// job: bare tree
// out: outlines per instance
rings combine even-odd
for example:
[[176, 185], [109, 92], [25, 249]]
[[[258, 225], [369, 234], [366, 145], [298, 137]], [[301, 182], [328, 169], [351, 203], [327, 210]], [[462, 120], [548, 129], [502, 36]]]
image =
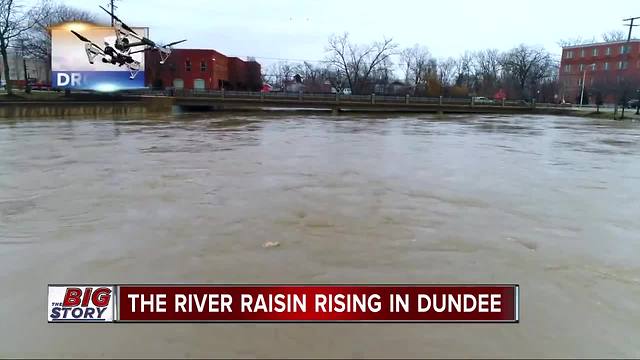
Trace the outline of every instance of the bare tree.
[[607, 42], [622, 41], [626, 39], [624, 32], [616, 30], [611, 30], [613, 31], [609, 31], [602, 34], [602, 41]]
[[502, 54], [496, 49], [489, 49], [476, 52], [473, 56], [473, 65], [477, 83], [478, 91], [483, 93], [483, 95], [488, 96], [493, 94], [497, 90], [501, 68], [502, 58]]
[[545, 50], [541, 48], [530, 47], [523, 44], [506, 53], [503, 62], [504, 71], [515, 80], [518, 86], [521, 96], [532, 95], [530, 91], [527, 95], [526, 88], [527, 84], [535, 84], [545, 77], [548, 72], [552, 69], [553, 64], [551, 55]]
[[[10, 45], [24, 34], [32, 29], [42, 18], [42, 14], [34, 8], [30, 9], [26, 9], [22, 3], [16, 0], [0, 0], [0, 55], [2, 55], [3, 60], [4, 76], [6, 80], [6, 89], [8, 94], [12, 94], [12, 85], [10, 81], [10, 73], [8, 57], [8, 49]], [[43, 3], [39, 8], [44, 8], [47, 3]]]
[[42, 15], [41, 21], [40, 19], [31, 30], [26, 32], [21, 36], [21, 40], [26, 44], [26, 50], [30, 56], [40, 59], [49, 61], [51, 54], [51, 40], [50, 27], [67, 22], [81, 22], [96, 23], [96, 16], [89, 12], [66, 5], [62, 4], [49, 5], [45, 2], [44, 6], [36, 10]]
[[451, 85], [451, 80], [452, 74], [456, 65], [456, 60], [451, 57], [444, 59], [440, 59], [438, 62], [438, 70], [437, 68], [439, 82], [443, 88]]
[[561, 47], [565, 47], [581, 45], [593, 43], [597, 42], [595, 37], [589, 38], [583, 38], [579, 36], [580, 37], [572, 38], [562, 39], [557, 42], [557, 44]]
[[292, 63], [285, 61], [279, 61], [281, 62], [274, 63], [267, 67], [264, 75], [265, 81], [275, 88], [282, 90], [286, 90], [286, 86], [289, 81], [291, 81], [296, 74], [300, 75], [304, 73], [304, 69], [303, 65], [296, 63]]
[[472, 55], [469, 51], [465, 51], [465, 53], [459, 56], [455, 61], [455, 82], [456, 86], [466, 85], [469, 89], [471, 84], [472, 78], [471, 74], [472, 68]]
[[353, 93], [361, 93], [365, 91], [365, 86], [369, 85], [372, 72], [377, 69], [383, 64], [388, 64], [389, 57], [394, 54], [397, 46], [392, 39], [387, 39], [367, 45], [360, 45], [350, 42], [348, 32], [341, 35], [333, 35], [329, 38], [329, 42], [326, 50], [328, 54], [328, 60], [331, 65], [336, 68], [337, 72], [344, 75]]
[[404, 79], [406, 84], [412, 86], [414, 94], [416, 90], [419, 86], [425, 85], [429, 76], [434, 69], [433, 64], [433, 59], [429, 51], [426, 47], [417, 44], [410, 48], [406, 48], [400, 52], [400, 58], [402, 69], [404, 73]]

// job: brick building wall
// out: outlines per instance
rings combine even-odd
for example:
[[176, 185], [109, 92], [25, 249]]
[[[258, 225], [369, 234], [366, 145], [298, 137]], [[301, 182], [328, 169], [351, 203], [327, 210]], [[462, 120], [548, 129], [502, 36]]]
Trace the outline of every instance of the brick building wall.
[[206, 49], [174, 49], [165, 64], [160, 64], [159, 54], [155, 51], [147, 51], [145, 59], [145, 79], [147, 86], [157, 88], [171, 87], [189, 89], [219, 90], [223, 88], [229, 90], [258, 91], [262, 85], [260, 64], [254, 61], [245, 61], [236, 57], [229, 57], [214, 50]]
[[582, 81], [584, 77], [584, 103], [594, 103], [596, 94], [601, 93], [604, 103], [612, 103], [617, 101], [624, 91], [627, 97], [636, 98], [640, 93], [636, 92], [640, 87], [640, 40], [632, 40], [629, 44], [625, 41], [588, 44], [563, 48], [559, 78], [562, 96], [566, 102], [579, 103], [580, 94], [582, 89]]

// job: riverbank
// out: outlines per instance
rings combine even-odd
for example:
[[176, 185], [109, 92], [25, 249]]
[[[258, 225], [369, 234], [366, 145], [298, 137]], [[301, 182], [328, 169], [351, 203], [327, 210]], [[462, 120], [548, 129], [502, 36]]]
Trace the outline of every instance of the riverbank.
[[625, 109], [624, 116], [623, 118], [620, 110], [614, 115], [613, 111], [600, 110], [599, 112], [594, 111], [591, 109], [586, 110], [577, 110], [576, 113], [577, 116], [581, 116], [598, 119], [614, 120], [635, 121], [640, 121], [640, 115], [636, 114], [636, 109]]
[[72, 117], [92, 118], [116, 115], [118, 116], [139, 115], [158, 113], [168, 114], [172, 111], [173, 102], [172, 98], [150, 97], [141, 97], [118, 95], [108, 95], [85, 93], [78, 93], [66, 95], [62, 92], [33, 92], [29, 94], [19, 93], [11, 96], [4, 94], [0, 96], [0, 118], [21, 118]]
[[[458, 104], [440, 105], [434, 104], [426, 106], [407, 101], [405, 105], [391, 104], [386, 106], [370, 105], [346, 101], [335, 104], [313, 103], [299, 103], [299, 99], [287, 99], [268, 102], [257, 102], [239, 98], [205, 98], [195, 97], [181, 98], [128, 94], [72, 93], [41, 91], [35, 91], [29, 94], [19, 93], [12, 95], [0, 94], [0, 118], [47, 118], [73, 117], [92, 118], [110, 116], [164, 115], [176, 112], [214, 112], [227, 111], [244, 113], [249, 112], [262, 112], [290, 114], [297, 112], [311, 113], [358, 114], [405, 114], [418, 113], [453, 114], [458, 113], [475, 114], [518, 114], [543, 115], [579, 116], [602, 119], [613, 119], [613, 113], [606, 108], [597, 113], [593, 109], [563, 108], [545, 106], [527, 107], [503, 107], [469, 106]], [[640, 116], [636, 115], [634, 110], [627, 110], [623, 120], [640, 120]], [[620, 120], [619, 115], [616, 120]]]

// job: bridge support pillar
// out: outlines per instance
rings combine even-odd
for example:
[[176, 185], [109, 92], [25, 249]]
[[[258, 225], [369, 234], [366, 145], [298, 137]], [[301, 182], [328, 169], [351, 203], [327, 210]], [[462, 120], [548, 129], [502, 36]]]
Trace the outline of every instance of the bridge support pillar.
[[410, 98], [409, 94], [406, 94], [405, 97], [405, 104], [409, 104], [409, 98]]
[[439, 106], [442, 106], [443, 98], [443, 96], [439, 96]]
[[375, 93], [374, 93], [372, 94], [371, 95], [371, 104], [375, 104]]

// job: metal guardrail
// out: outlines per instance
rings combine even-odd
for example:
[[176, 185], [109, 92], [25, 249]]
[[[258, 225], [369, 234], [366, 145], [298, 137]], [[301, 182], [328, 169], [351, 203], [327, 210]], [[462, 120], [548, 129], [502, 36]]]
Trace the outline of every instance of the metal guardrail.
[[[128, 91], [125, 94], [147, 96], [162, 96], [177, 97], [223, 99], [267, 101], [272, 100], [287, 100], [324, 103], [365, 104], [374, 104], [405, 105], [409, 104], [418, 105], [449, 105], [477, 107], [504, 107], [525, 109], [530, 108], [558, 108], [571, 109], [572, 105], [562, 105], [550, 103], [542, 103], [528, 102], [521, 100], [511, 100], [474, 103], [474, 98], [426, 97], [377, 95], [353, 95], [320, 93], [290, 92], [261, 92], [218, 90], [190, 90], [182, 89], [154, 90], [147, 89]], [[595, 105], [583, 105], [583, 108], [589, 106], [595, 108]]]

